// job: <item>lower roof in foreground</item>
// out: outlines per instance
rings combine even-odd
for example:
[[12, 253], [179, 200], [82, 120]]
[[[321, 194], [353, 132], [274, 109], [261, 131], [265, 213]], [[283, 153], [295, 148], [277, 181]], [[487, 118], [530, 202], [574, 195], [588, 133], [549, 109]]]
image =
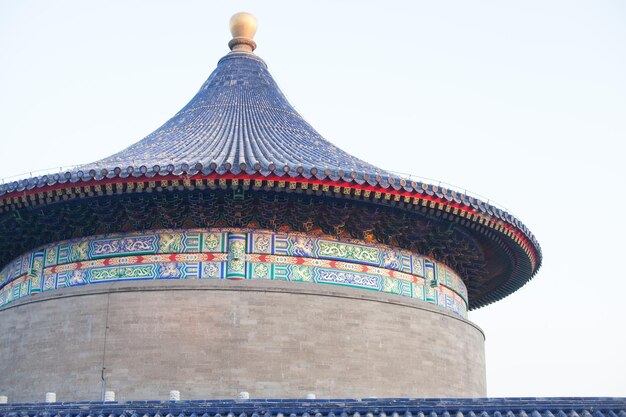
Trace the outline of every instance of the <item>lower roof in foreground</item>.
[[562, 398], [477, 398], [455, 399], [343, 399], [315, 400], [293, 399], [279, 400], [275, 399], [227, 400], [163, 401], [105, 402], [36, 403], [0, 404], [0, 417], [134, 417], [282, 417], [361, 417], [461, 417], [626, 417], [626, 398], [585, 398], [566, 397]]

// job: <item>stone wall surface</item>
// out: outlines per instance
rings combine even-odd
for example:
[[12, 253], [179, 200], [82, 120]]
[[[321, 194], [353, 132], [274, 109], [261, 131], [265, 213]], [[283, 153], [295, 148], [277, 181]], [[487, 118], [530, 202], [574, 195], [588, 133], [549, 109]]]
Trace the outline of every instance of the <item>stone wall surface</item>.
[[0, 310], [0, 394], [8, 395], [11, 402], [42, 401], [46, 391], [55, 391], [59, 401], [100, 399], [104, 377], [106, 389], [116, 391], [118, 401], [162, 399], [174, 388], [186, 399], [232, 398], [240, 391], [248, 391], [255, 398], [302, 398], [311, 391], [319, 398], [401, 397], [484, 397], [486, 393], [484, 347], [484, 334], [476, 326], [438, 307], [416, 300], [365, 290], [301, 283], [210, 280], [176, 281], [127, 282], [70, 288], [19, 300]]

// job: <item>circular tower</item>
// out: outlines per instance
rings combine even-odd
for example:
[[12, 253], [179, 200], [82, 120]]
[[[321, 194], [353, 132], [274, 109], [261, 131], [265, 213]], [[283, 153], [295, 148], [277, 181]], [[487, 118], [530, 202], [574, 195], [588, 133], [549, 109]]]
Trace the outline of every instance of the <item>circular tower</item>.
[[189, 398], [229, 397], [246, 390], [256, 397], [301, 397], [312, 391], [320, 397], [485, 397], [484, 334], [467, 319], [467, 311], [497, 301], [521, 287], [535, 274], [541, 263], [541, 249], [530, 231], [511, 214], [463, 193], [402, 177], [355, 158], [324, 139], [296, 112], [276, 85], [263, 60], [254, 54], [256, 21], [251, 14], [243, 13], [232, 16], [230, 50], [190, 102], [165, 124], [140, 141], [108, 158], [68, 171], [0, 185], [0, 390], [14, 401], [35, 401], [48, 391], [56, 391], [59, 400], [98, 400], [105, 390], [115, 390], [119, 400], [164, 398], [172, 388]]

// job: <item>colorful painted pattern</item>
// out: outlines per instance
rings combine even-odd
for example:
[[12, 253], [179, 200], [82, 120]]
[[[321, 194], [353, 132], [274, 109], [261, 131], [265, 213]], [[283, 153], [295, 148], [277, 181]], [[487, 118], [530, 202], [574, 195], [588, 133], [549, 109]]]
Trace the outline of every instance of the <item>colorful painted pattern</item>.
[[426, 257], [382, 245], [373, 245], [360, 241], [338, 240], [323, 236], [239, 229], [192, 229], [188, 230], [164, 230], [125, 234], [96, 236], [61, 242], [40, 248], [16, 259], [0, 271], [0, 306], [29, 295], [61, 288], [104, 282], [164, 279], [253, 279], [307, 282], [345, 286], [384, 292], [415, 298], [441, 306], [463, 317], [467, 316], [467, 291], [461, 279], [449, 268]]

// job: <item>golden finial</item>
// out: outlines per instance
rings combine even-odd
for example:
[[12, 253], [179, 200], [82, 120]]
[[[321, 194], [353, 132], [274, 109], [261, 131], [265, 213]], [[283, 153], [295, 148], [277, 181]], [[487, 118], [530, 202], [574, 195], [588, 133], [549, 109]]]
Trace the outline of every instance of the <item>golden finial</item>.
[[246, 12], [240, 12], [232, 16], [230, 20], [230, 30], [233, 38], [228, 45], [232, 52], [253, 52], [256, 48], [256, 44], [253, 39], [257, 28], [257, 20], [254, 15]]

